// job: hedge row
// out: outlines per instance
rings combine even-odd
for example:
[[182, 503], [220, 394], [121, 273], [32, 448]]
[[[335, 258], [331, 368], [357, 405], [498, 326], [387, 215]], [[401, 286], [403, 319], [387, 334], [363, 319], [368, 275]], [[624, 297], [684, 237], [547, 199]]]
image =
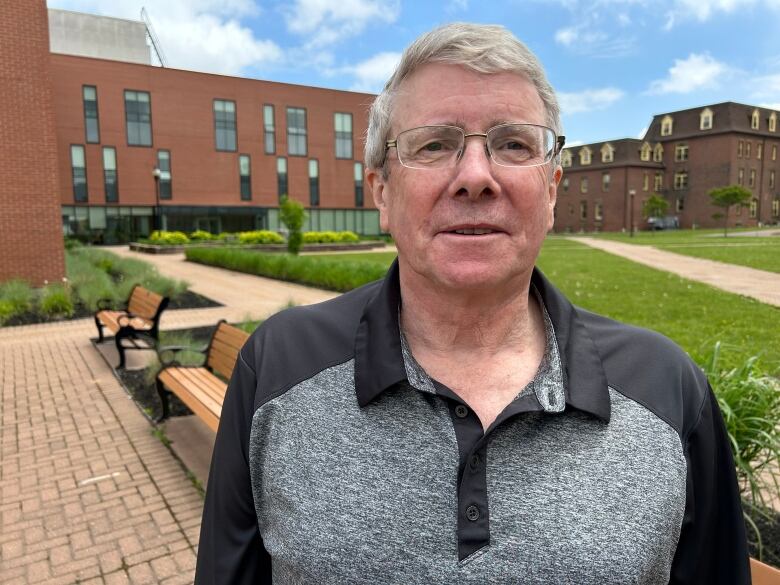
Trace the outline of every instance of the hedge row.
[[[282, 244], [285, 240], [279, 233], [268, 230], [258, 230], [234, 233], [225, 232], [215, 235], [203, 230], [198, 230], [189, 234], [179, 231], [166, 231], [156, 230], [150, 236], [147, 242], [159, 245], [182, 245], [194, 242], [225, 242], [236, 241], [242, 244]], [[303, 243], [351, 243], [359, 241], [359, 236], [351, 231], [329, 231], [317, 232], [312, 231], [303, 233]]]
[[228, 269], [317, 287], [340, 292], [345, 292], [381, 278], [386, 274], [387, 267], [380, 263], [346, 260], [338, 260], [319, 258], [315, 256], [294, 256], [287, 254], [265, 254], [248, 250], [212, 248], [193, 248], [185, 251], [187, 260]]

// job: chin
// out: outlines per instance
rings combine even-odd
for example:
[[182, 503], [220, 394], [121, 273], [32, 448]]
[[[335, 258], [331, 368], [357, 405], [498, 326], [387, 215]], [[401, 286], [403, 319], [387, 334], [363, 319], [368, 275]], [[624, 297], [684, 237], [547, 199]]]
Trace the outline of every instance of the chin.
[[450, 263], [438, 264], [431, 274], [431, 279], [443, 286], [450, 288], [457, 288], [462, 290], [483, 288], [487, 286], [494, 287], [508, 283], [519, 275], [516, 270], [512, 271], [505, 261], [494, 260], [487, 262], [482, 262], [461, 260]]

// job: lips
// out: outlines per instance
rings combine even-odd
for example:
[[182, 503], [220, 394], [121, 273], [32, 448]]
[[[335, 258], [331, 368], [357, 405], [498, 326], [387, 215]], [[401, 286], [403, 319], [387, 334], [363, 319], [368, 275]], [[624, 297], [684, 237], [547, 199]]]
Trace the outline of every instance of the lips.
[[475, 225], [459, 225], [447, 228], [441, 231], [444, 233], [468, 236], [476, 236], [487, 235], [497, 233], [504, 233], [504, 231], [496, 226], [480, 224]]

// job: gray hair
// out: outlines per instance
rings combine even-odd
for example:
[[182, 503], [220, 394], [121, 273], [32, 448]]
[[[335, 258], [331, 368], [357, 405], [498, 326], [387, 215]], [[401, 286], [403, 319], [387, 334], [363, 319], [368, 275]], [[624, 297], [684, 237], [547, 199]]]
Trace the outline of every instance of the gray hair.
[[421, 66], [430, 63], [444, 63], [462, 66], [479, 73], [511, 72], [525, 76], [535, 87], [545, 107], [546, 122], [557, 135], [561, 134], [560, 110], [555, 93], [548, 81], [540, 62], [530, 50], [503, 26], [465, 23], [451, 23], [437, 28], [419, 37], [405, 50], [396, 69], [370, 108], [365, 153], [365, 167], [377, 169], [383, 165], [395, 98], [402, 82]]

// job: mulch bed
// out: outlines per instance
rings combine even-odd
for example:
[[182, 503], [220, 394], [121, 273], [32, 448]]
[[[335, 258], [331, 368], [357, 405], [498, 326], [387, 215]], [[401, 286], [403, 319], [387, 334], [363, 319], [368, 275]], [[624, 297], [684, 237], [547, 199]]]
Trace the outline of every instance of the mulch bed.
[[[762, 562], [776, 567], [780, 567], [780, 514], [772, 510], [768, 511], [769, 518], [766, 517], [754, 511], [751, 517], [758, 527], [760, 531], [763, 545], [763, 553], [761, 557]], [[758, 548], [753, 529], [748, 525], [746, 529], [751, 556], [755, 558], [759, 558]], [[750, 509], [745, 505], [745, 510]]]
[[[43, 315], [36, 312], [28, 311], [24, 313], [13, 316], [3, 323], [0, 327], [5, 327], [66, 321], [93, 317], [94, 313], [78, 301], [74, 307], [74, 312], [72, 316], [68, 317], [63, 315], [53, 316]], [[208, 298], [191, 291], [186, 291], [177, 298], [169, 302], [168, 309], [183, 309], [206, 308], [218, 307], [223, 305]]]

